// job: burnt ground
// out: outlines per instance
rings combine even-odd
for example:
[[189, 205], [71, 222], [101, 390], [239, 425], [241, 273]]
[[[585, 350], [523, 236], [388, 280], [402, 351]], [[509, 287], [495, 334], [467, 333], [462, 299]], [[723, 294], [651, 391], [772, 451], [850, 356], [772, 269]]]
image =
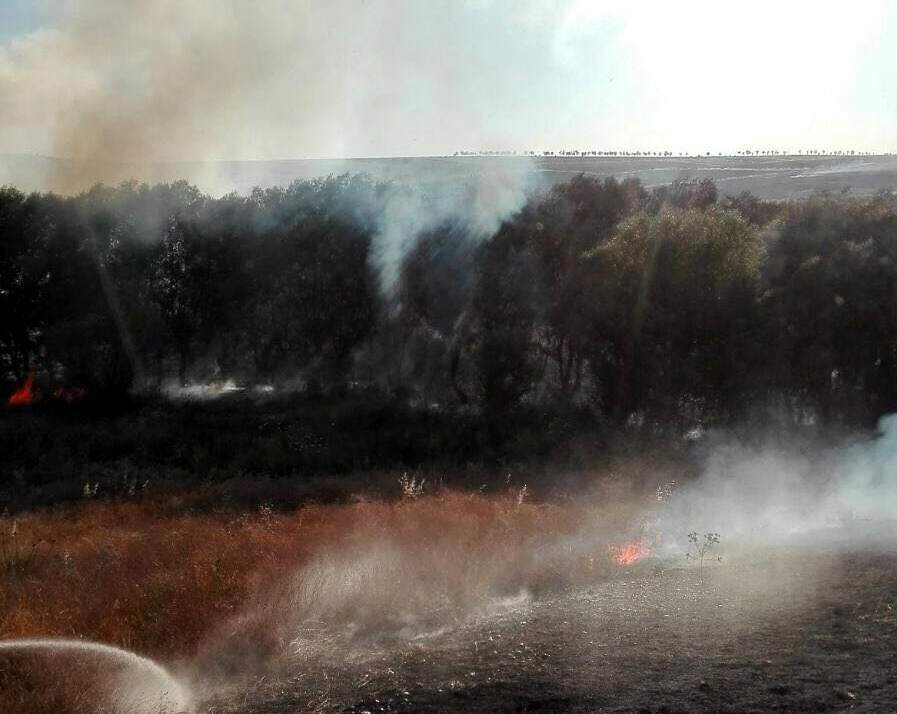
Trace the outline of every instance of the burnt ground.
[[721, 562], [706, 566], [702, 585], [696, 567], [684, 567], [681, 559], [643, 561], [597, 585], [535, 599], [515, 598], [443, 629], [378, 640], [307, 632], [294, 643], [288, 670], [294, 674], [275, 680], [261, 678], [245, 690], [203, 708], [214, 712], [578, 712], [601, 711], [624, 712], [897, 711], [897, 551], [880, 546], [862, 553], [848, 549], [829, 554], [777, 549], [725, 555]]

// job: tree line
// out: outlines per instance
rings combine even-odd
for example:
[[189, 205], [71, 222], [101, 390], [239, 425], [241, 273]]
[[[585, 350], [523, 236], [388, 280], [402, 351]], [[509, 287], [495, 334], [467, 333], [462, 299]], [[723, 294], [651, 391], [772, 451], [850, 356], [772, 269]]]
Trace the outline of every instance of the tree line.
[[188, 184], [98, 186], [73, 198], [0, 189], [0, 357], [9, 393], [30, 375], [46, 389], [76, 387], [94, 399], [190, 380], [300, 386], [306, 393], [366, 389], [399, 396], [428, 409], [472, 409], [496, 418], [522, 408], [575, 404], [605, 424], [730, 424], [775, 412], [797, 422], [868, 424], [897, 406], [897, 201], [891, 193], [861, 198], [821, 195], [797, 202], [766, 202], [747, 194], [722, 198], [711, 181], [682, 181], [649, 191], [638, 181], [578, 177], [533, 196], [492, 235], [482, 239], [459, 218], [423, 232], [403, 254], [395, 285], [383, 289], [377, 267], [376, 205], [384, 186], [364, 176], [345, 175], [214, 199]]

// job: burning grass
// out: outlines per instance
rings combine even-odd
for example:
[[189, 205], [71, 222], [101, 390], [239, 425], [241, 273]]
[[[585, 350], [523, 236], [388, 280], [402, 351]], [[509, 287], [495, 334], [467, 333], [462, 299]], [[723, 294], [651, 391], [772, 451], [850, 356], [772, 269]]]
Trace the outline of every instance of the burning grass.
[[641, 538], [619, 545], [609, 545], [608, 548], [613, 557], [615, 563], [619, 566], [627, 566], [651, 555], [652, 550], [649, 544]]
[[[26, 407], [41, 403], [42, 395], [41, 391], [36, 385], [34, 375], [29, 373], [22, 383], [9, 397], [7, 401], [7, 407]], [[87, 394], [87, 389], [80, 385], [68, 387], [57, 384], [52, 390], [52, 398], [57, 401], [69, 405], [73, 405], [82, 401]]]

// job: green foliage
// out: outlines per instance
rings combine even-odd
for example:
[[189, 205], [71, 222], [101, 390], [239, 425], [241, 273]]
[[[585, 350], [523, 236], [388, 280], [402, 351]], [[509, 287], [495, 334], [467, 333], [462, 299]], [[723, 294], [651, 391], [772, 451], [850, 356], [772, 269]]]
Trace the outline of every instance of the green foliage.
[[855, 201], [820, 197], [788, 207], [775, 234], [769, 239], [768, 256], [764, 269], [767, 288], [762, 298], [769, 343], [786, 358], [770, 363], [771, 389], [788, 397], [788, 403], [796, 412], [810, 407], [820, 420], [872, 424], [880, 415], [897, 409], [897, 314], [894, 309], [897, 292], [897, 205], [890, 195]]
[[756, 303], [763, 250], [759, 234], [735, 213], [713, 207], [704, 210], [667, 208], [655, 215], [641, 213], [624, 222], [613, 239], [585, 254], [590, 264], [593, 307], [590, 362], [596, 388], [595, 398], [608, 414], [623, 418], [640, 409], [662, 421], [673, 423], [682, 416], [695, 420], [719, 421], [732, 418], [752, 387], [752, 369], [760, 347], [755, 338], [760, 326]]
[[[363, 177], [341, 176], [213, 199], [187, 184], [98, 186], [77, 197], [27, 196], [13, 189], [0, 189], [0, 360], [10, 391], [32, 373], [48, 405], [59, 387], [86, 387], [89, 400], [119, 402], [136, 383], [145, 388], [171, 381], [303, 384], [305, 398], [368, 389], [417, 408], [491, 414], [489, 442], [507, 440], [507, 415], [534, 408], [591, 408], [595, 423], [626, 429], [638, 424], [651, 431], [742, 422], [753, 409], [775, 405], [793, 421], [868, 425], [897, 406], [897, 205], [890, 194], [861, 199], [825, 196], [775, 205], [746, 194], [720, 199], [712, 182], [683, 180], [648, 192], [638, 181], [577, 177], [532, 198], [490, 236], [483, 237], [459, 217], [417, 236], [398, 265], [395, 292], [380, 290], [376, 241], [388, 188]], [[271, 441], [256, 462], [285, 465], [287, 445]], [[198, 468], [211, 460], [199, 451], [191, 461]], [[524, 433], [518, 443], [541, 443]]]

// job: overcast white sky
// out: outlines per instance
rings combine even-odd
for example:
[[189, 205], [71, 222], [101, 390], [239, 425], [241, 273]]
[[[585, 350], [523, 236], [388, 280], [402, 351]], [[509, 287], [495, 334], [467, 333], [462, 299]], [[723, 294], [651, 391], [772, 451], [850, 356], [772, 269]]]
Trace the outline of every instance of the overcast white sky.
[[487, 0], [330, 0], [318, 2], [215, 0], [0, 0], [0, 152], [73, 156], [92, 160], [255, 159], [443, 154], [462, 149], [627, 149], [725, 152], [742, 148], [896, 150], [897, 138], [897, 2], [870, 0], [838, 2], [692, 0], [688, 2]]

